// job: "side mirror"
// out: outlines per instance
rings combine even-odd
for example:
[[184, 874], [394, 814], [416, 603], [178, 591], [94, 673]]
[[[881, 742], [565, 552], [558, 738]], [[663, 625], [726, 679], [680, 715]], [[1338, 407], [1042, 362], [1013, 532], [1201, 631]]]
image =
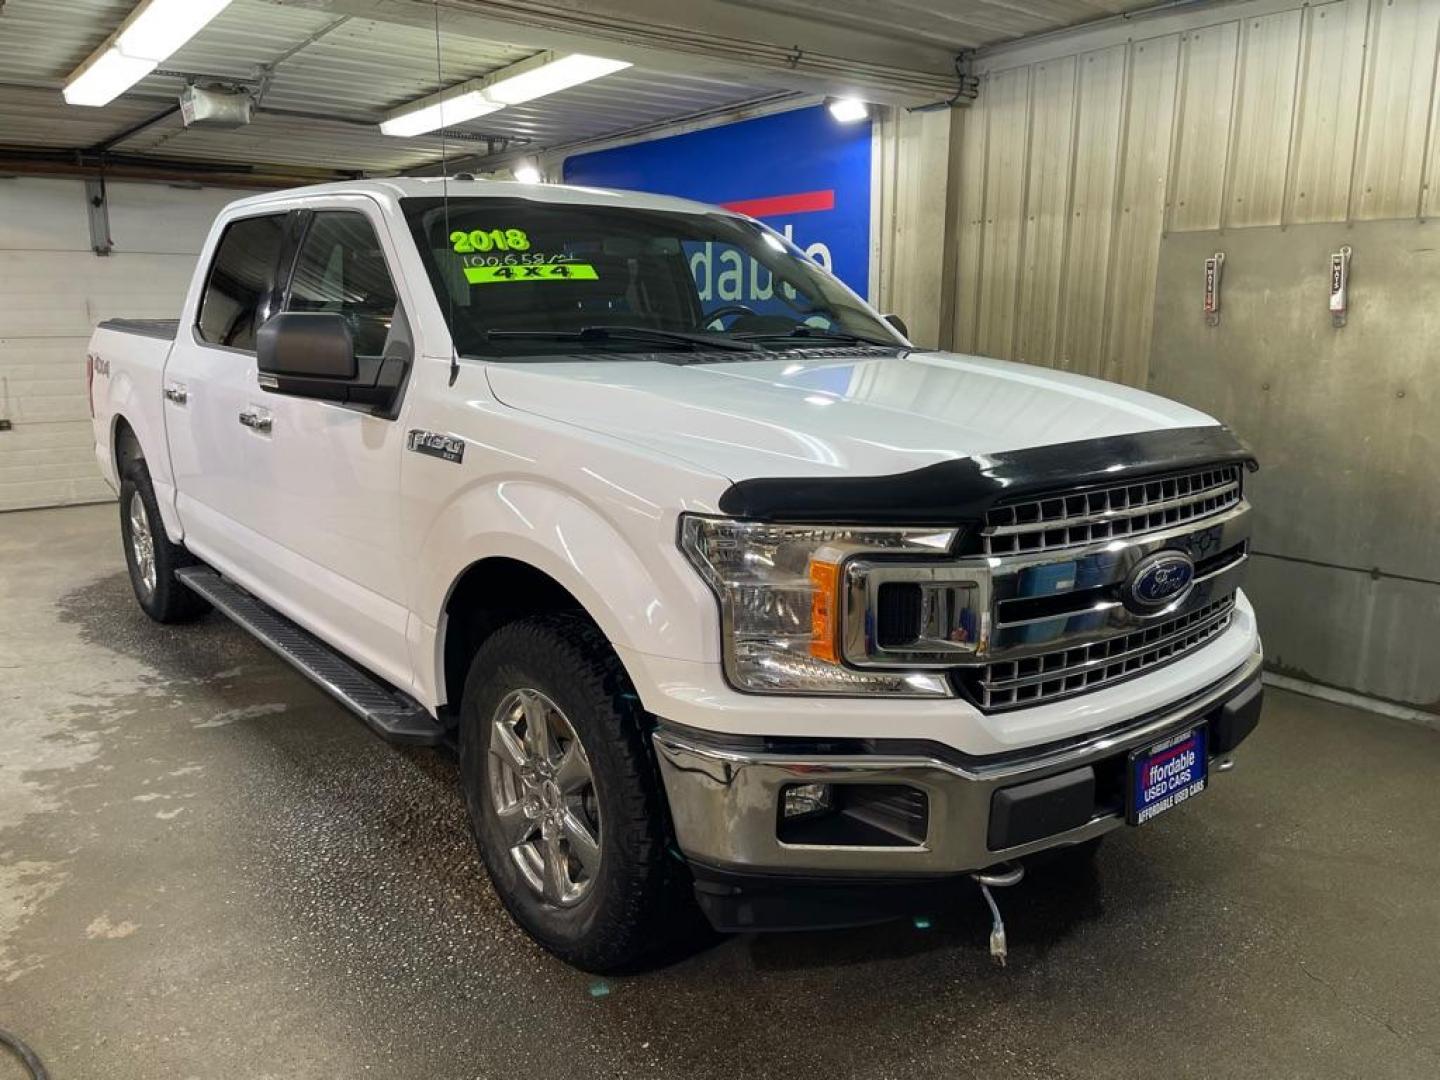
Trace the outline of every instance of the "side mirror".
[[903, 337], [908, 341], [909, 339], [909, 334], [907, 326], [905, 322], [899, 315], [893, 314], [886, 314], [882, 317]]
[[354, 404], [388, 407], [393, 404], [410, 362], [408, 339], [396, 340], [381, 357], [356, 357], [351, 329], [345, 317], [336, 313], [314, 312], [284, 312], [273, 316], [260, 326], [256, 336], [257, 372], [259, 387], [267, 392]]
[[358, 373], [351, 331], [343, 316], [333, 313], [286, 312], [275, 315], [262, 324], [257, 333], [257, 361], [262, 387], [265, 383], [264, 376], [305, 380], [354, 380]]

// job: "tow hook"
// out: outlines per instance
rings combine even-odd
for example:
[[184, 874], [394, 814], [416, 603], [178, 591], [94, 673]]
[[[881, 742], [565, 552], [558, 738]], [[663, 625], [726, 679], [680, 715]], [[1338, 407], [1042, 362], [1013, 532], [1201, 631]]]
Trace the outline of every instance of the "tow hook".
[[1019, 883], [1024, 877], [1024, 867], [1015, 863], [1003, 863], [994, 867], [970, 875], [979, 887], [991, 913], [992, 923], [989, 945], [991, 958], [1001, 967], [1005, 966], [1008, 954], [1006, 934], [1003, 920], [991, 889], [1010, 887]]

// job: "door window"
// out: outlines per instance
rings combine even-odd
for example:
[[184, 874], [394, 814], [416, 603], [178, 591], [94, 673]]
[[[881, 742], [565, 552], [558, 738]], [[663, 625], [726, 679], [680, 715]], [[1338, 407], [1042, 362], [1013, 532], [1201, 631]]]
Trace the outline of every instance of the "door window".
[[228, 225], [221, 237], [202, 296], [197, 328], [200, 338], [209, 343], [250, 351], [254, 351], [256, 327], [271, 313], [264, 309], [272, 291], [276, 267], [282, 244], [285, 216], [281, 214], [240, 219]]
[[357, 356], [382, 356], [397, 304], [396, 292], [373, 226], [365, 216], [355, 211], [316, 212], [303, 239], [292, 276], [286, 310], [294, 312], [329, 312], [343, 315], [350, 327]]

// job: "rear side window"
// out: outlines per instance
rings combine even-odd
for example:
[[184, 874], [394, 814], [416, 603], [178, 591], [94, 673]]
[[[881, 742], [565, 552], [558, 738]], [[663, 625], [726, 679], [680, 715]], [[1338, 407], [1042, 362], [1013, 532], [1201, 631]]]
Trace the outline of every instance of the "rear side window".
[[286, 310], [294, 312], [328, 312], [342, 315], [349, 324], [357, 356], [382, 356], [397, 304], [396, 292], [373, 226], [362, 213], [343, 211], [316, 212], [305, 235], [293, 270]]
[[271, 294], [284, 231], [285, 214], [241, 219], [231, 223], [223, 233], [202, 296], [198, 326], [199, 337], [211, 344], [253, 351], [255, 346], [255, 332], [262, 316], [261, 308]]

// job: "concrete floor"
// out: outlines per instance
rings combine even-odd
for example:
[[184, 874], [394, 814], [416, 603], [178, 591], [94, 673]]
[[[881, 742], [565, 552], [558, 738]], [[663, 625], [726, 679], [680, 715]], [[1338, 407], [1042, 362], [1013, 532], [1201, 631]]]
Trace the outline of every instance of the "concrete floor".
[[[601, 984], [550, 959], [512, 927], [489, 888], [465, 827], [454, 765], [445, 753], [392, 749], [217, 615], [189, 628], [161, 629], [139, 614], [124, 575], [113, 506], [0, 515], [0, 1024], [27, 1037], [59, 1078], [668, 1077], [1434, 1077], [1440, 1074], [1440, 733], [1276, 691], [1237, 769], [1192, 806], [1109, 839], [1092, 876], [1037, 875], [1002, 897], [1013, 946], [1009, 969], [993, 969], [984, 950], [988, 923], [979, 906], [933, 913], [929, 930], [902, 923], [858, 932], [730, 938], [671, 969]], [[0, 1080], [23, 1074], [0, 1054]]]

